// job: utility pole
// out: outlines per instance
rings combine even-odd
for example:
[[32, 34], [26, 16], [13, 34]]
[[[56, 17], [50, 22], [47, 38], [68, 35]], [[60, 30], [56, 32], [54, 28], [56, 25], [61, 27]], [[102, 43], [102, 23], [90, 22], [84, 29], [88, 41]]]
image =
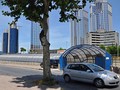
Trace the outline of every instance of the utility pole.
[[118, 60], [119, 54], [118, 45], [119, 47], [118, 43], [116, 43], [117, 53], [116, 52], [117, 56], [116, 54], [117, 58], [116, 60], [115, 58], [115, 67]]

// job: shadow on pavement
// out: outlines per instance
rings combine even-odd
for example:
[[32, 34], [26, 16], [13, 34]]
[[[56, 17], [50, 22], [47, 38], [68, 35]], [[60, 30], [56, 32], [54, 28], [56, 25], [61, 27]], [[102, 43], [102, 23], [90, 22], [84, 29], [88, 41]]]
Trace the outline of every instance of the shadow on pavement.
[[[99, 89], [97, 88], [92, 84], [75, 81], [71, 81], [70, 83], [65, 83], [62, 77], [63, 76], [58, 75], [54, 75], [54, 77], [59, 83], [59, 84], [52, 86], [39, 85], [38, 88], [40, 88], [40, 90], [45, 90], [49, 89], [54, 90], [52, 89], [56, 90], [54, 89], [61, 90], [101, 90], [106, 89], [104, 90], [108, 89], [112, 89], [112, 90], [117, 87], [107, 87]], [[13, 83], [20, 84], [22, 84], [22, 86], [18, 85], [18, 87], [25, 87], [30, 88], [36, 86], [36, 84], [32, 82], [34, 81], [42, 79], [42, 76], [40, 75], [28, 75], [30, 76], [25, 76], [13, 79], [15, 80], [11, 82]]]
[[[34, 81], [42, 79], [42, 76], [40, 75], [28, 75], [30, 76], [26, 76], [14, 78], [14, 79], [15, 80], [10, 82], [18, 84], [17, 88], [18, 87], [24, 87], [31, 88], [37, 86]], [[44, 85], [40, 85], [37, 87], [41, 89], [39, 90], [47, 90], [49, 88], [52, 90], [53, 89], [57, 89], [60, 88], [59, 85], [49, 86]], [[23, 85], [18, 85], [21, 84]], [[59, 90], [60, 90], [61, 89], [59, 89]]]
[[105, 86], [104, 89], [114, 90], [118, 89], [117, 90], [119, 89], [119, 86]]

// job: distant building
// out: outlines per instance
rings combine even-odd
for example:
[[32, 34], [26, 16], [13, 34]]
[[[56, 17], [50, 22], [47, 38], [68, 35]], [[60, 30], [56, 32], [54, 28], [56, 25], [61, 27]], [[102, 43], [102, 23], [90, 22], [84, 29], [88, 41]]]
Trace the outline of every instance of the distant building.
[[2, 50], [1, 52], [0, 50], [0, 54], [3, 54]]
[[8, 53], [8, 30], [6, 30], [3, 34], [3, 42], [2, 49], [3, 53]]
[[90, 9], [90, 30], [91, 32], [95, 32], [99, 30], [111, 31], [112, 29], [112, 7], [108, 2], [108, 0], [95, 0], [94, 4], [91, 4]]
[[86, 44], [87, 42], [87, 38], [86, 38], [88, 31], [88, 12], [82, 9], [78, 9], [80, 10], [76, 10], [75, 15], [75, 16], [79, 19], [81, 20], [77, 22], [77, 20], [71, 20], [71, 46], [82, 44]]
[[49, 51], [51, 52], [49, 53], [54, 54], [61, 54], [65, 52], [65, 49], [59, 50], [61, 49], [54, 49]]
[[18, 53], [18, 31], [17, 26], [15, 22], [12, 22], [10, 25], [10, 30], [8, 32], [8, 53], [12, 54], [17, 53]]
[[2, 47], [3, 53], [7, 53], [12, 54], [18, 53], [18, 31], [17, 26], [15, 22], [12, 22], [10, 25], [10, 26], [9, 30], [6, 30], [3, 34], [3, 42]]
[[[39, 23], [31, 22], [31, 42], [30, 49], [30, 53], [43, 53], [43, 51], [42, 48], [43, 50], [39, 37], [39, 35], [42, 30], [42, 28], [41, 28]], [[49, 42], [49, 33], [48, 31], [47, 38]]]
[[115, 45], [119, 45], [119, 33], [114, 31], [109, 31], [99, 30], [96, 32], [89, 32], [88, 35], [88, 43], [91, 45], [98, 45], [96, 46], [103, 45], [108, 46]]
[[115, 31], [113, 31], [112, 26], [112, 7], [109, 3], [108, 0], [95, 0], [94, 4], [91, 4], [90, 9], [90, 33], [89, 31], [87, 38], [88, 36], [88, 44], [100, 46], [99, 45], [103, 44], [102, 45], [108, 46], [115, 45], [119, 45], [119, 33]]

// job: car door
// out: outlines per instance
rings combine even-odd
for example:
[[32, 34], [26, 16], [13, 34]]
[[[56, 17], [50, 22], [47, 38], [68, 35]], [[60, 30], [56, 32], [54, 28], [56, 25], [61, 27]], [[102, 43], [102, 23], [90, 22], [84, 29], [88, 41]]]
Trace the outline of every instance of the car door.
[[79, 79], [78, 77], [79, 81], [92, 82], [93, 82], [95, 76], [93, 71], [92, 73], [92, 70], [88, 67], [86, 65], [80, 64], [79, 67], [80, 68], [78, 73], [76, 74], [79, 75]]
[[72, 80], [78, 80], [79, 76], [78, 73], [79, 75], [79, 64], [71, 64], [68, 71]]

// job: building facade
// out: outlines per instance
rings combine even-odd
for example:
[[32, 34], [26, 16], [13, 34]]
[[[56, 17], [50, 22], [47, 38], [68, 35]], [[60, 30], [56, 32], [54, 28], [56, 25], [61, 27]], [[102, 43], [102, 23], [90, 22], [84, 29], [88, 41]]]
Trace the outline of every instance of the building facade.
[[75, 15], [79, 20], [80, 18], [80, 21], [75, 20], [71, 20], [71, 46], [73, 46], [81, 44], [86, 44], [87, 42], [87, 38], [86, 38], [88, 31], [88, 12], [82, 9], [78, 9], [80, 10], [76, 10]]
[[13, 21], [10, 25], [10, 26], [9, 30], [6, 30], [3, 34], [3, 48], [2, 46], [3, 53], [7, 53], [12, 54], [18, 53], [18, 47], [19, 49], [18, 45], [19, 47], [18, 43], [19, 45], [18, 40], [18, 33], [17, 24]]
[[[39, 35], [42, 30], [42, 29], [39, 24], [40, 23], [31, 22], [31, 46], [30, 44], [31, 49], [30, 47], [31, 53], [42, 53], [43, 52], [41, 43], [39, 37]], [[48, 31], [47, 38], [49, 41], [49, 33]]]
[[3, 42], [2, 49], [3, 53], [8, 53], [8, 30], [6, 30], [3, 34]]
[[112, 7], [108, 2], [107, 0], [97, 0], [93, 3], [95, 4], [91, 4], [90, 9], [90, 31], [93, 32], [100, 30], [111, 31], [112, 29]]
[[92, 32], [88, 33], [88, 43], [91, 45], [98, 45], [96, 46], [103, 45], [108, 46], [115, 45], [119, 45], [119, 33], [114, 31], [108, 31], [100, 30], [96, 32]]
[[18, 45], [19, 47], [18, 42], [18, 33], [17, 24], [14, 22], [13, 21], [10, 25], [10, 28], [8, 32], [8, 53], [12, 54], [17, 53], [18, 53]]

